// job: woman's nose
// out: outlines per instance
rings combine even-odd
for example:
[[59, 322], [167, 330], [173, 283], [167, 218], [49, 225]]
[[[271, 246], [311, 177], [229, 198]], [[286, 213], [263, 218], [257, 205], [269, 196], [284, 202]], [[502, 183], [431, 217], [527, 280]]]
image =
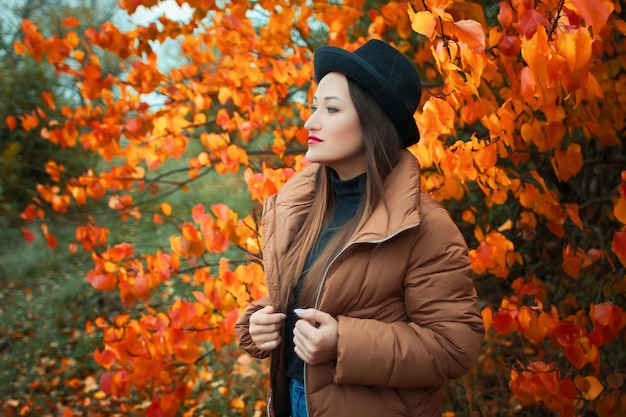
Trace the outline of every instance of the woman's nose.
[[316, 117], [316, 112], [313, 112], [304, 123], [304, 128], [309, 131], [318, 129], [319, 128], [319, 124]]

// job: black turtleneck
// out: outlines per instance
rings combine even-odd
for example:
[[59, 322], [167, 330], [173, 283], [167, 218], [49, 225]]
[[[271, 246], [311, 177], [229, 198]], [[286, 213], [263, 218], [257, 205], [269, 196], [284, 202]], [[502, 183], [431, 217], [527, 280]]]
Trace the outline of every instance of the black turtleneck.
[[[337, 231], [356, 214], [361, 197], [364, 193], [366, 181], [366, 173], [348, 180], [342, 181], [335, 172], [331, 169], [331, 179], [334, 195], [335, 207], [329, 222], [323, 227], [314, 246], [307, 256], [303, 270], [308, 272], [314, 261], [318, 258]], [[298, 292], [296, 287], [295, 302], [293, 308], [288, 309], [285, 321], [285, 358], [288, 377], [296, 379], [303, 382], [304, 376], [304, 362], [294, 353], [293, 331], [298, 318], [292, 310], [298, 306]], [[307, 275], [303, 271], [298, 288]]]

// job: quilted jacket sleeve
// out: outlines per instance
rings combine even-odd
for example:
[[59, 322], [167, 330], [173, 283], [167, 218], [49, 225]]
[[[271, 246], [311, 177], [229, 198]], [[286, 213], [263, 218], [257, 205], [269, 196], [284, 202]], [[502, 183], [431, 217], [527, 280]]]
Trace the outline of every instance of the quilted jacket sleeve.
[[240, 347], [253, 356], [257, 358], [262, 359], [269, 357], [271, 352], [261, 350], [257, 348], [250, 335], [249, 330], [249, 320], [251, 315], [258, 310], [270, 304], [270, 298], [266, 296], [251, 304], [245, 309], [235, 324], [235, 329]]
[[376, 320], [338, 316], [338, 354], [333, 381], [340, 384], [357, 384], [409, 389], [441, 386], [449, 380], [465, 375], [474, 365], [479, 353], [484, 336], [484, 328], [472, 279], [472, 272], [465, 241], [446, 210], [440, 207], [426, 212], [416, 232], [404, 283], [404, 299], [407, 321], [388, 323]]

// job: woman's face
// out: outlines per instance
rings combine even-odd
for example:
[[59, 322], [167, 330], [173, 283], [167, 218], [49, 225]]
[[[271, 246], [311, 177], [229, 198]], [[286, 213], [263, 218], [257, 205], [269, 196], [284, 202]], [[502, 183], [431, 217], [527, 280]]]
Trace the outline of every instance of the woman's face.
[[333, 168], [342, 180], [353, 178], [366, 171], [366, 159], [363, 142], [363, 132], [357, 112], [350, 96], [347, 78], [343, 74], [331, 72], [322, 78], [319, 83], [313, 99], [312, 114], [304, 125], [308, 132], [308, 150], [306, 154], [306, 159], [311, 162], [319, 163]]

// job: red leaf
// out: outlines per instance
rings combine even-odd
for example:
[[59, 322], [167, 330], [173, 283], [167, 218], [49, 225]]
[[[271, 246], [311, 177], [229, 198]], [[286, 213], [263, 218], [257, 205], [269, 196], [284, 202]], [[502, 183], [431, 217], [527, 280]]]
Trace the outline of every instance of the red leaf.
[[146, 416], [149, 417], [163, 417], [163, 413], [160, 406], [158, 399], [155, 398], [151, 403], [146, 409]]
[[517, 330], [517, 323], [513, 316], [512, 312], [505, 310], [499, 310], [493, 318], [493, 328], [500, 334], [504, 335], [516, 330]]
[[498, 50], [504, 55], [509, 57], [513, 57], [518, 55], [521, 49], [521, 42], [518, 36], [510, 35], [505, 35], [499, 40], [498, 45]]
[[30, 244], [34, 241], [35, 237], [35, 233], [32, 231], [23, 227], [21, 228], [23, 236], [23, 237], [26, 242]]
[[55, 249], [57, 246], [58, 242], [56, 236], [48, 233], [48, 234], [45, 235], [46, 240], [48, 245], [51, 249]]
[[520, 34], [524, 36], [528, 39], [532, 37], [535, 33], [539, 25], [546, 25], [547, 21], [544, 15], [535, 9], [530, 9], [525, 12], [522, 16], [519, 21], [519, 28]]
[[112, 372], [108, 371], [101, 375], [99, 383], [100, 390], [102, 390], [105, 394], [109, 395], [111, 392], [111, 373]]

